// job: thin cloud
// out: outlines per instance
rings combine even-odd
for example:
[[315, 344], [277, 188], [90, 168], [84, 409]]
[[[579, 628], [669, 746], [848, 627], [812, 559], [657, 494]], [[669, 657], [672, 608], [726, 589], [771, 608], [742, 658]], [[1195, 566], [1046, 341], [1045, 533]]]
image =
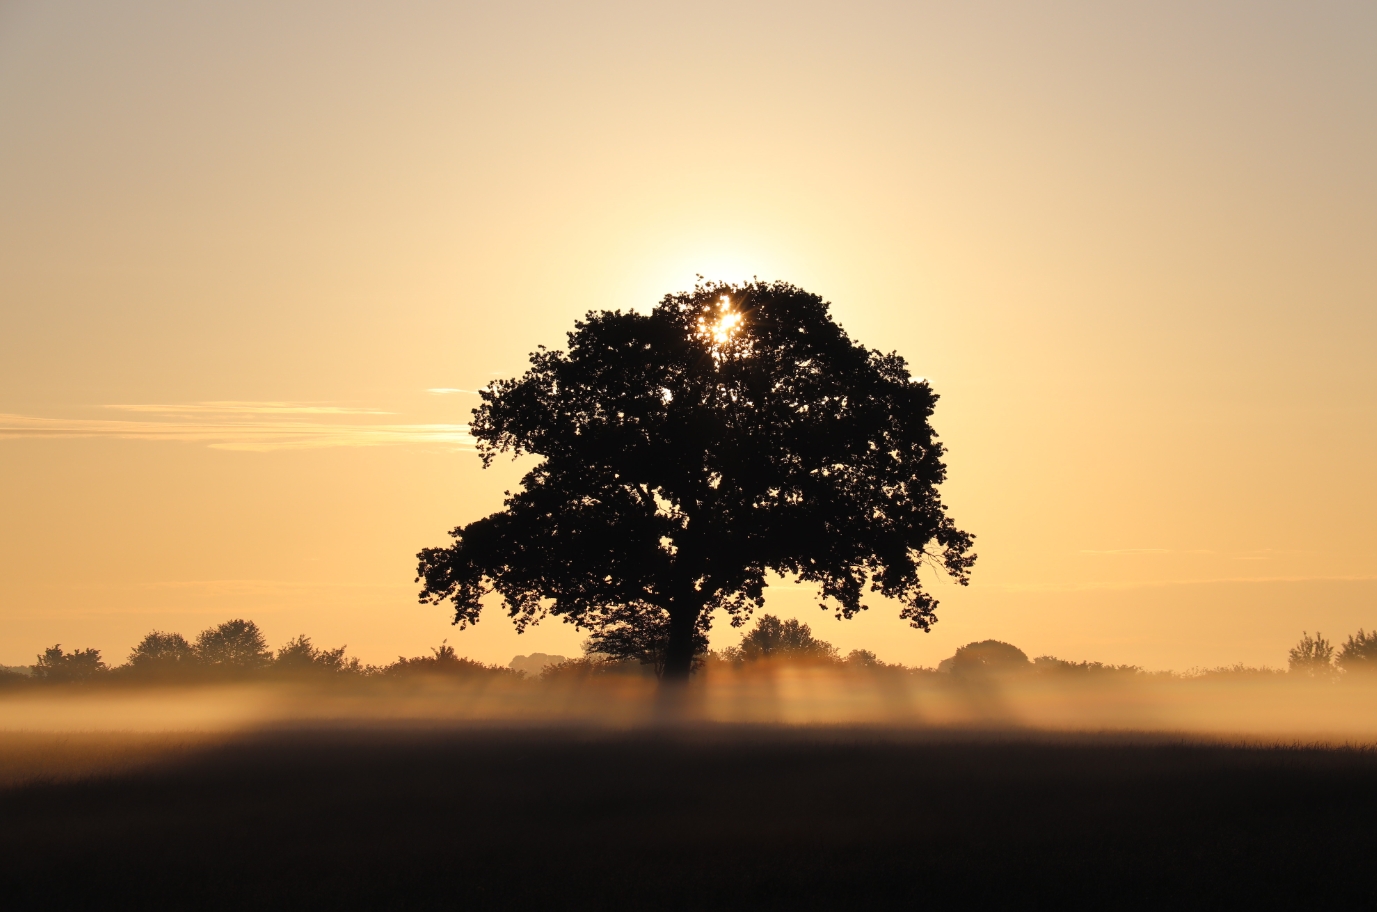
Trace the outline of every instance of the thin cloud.
[[1377, 575], [1294, 575], [1290, 576], [1242, 576], [1163, 580], [1103, 581], [1069, 584], [1060, 583], [1044, 584], [987, 584], [981, 588], [998, 591], [1018, 593], [1027, 592], [1055, 593], [1060, 592], [1113, 591], [1225, 584], [1256, 584], [1334, 582], [1377, 582]]
[[1204, 549], [1177, 549], [1155, 548], [1125, 548], [1121, 549], [1106, 549], [1102, 550], [1090, 549], [1082, 549], [1078, 552], [1082, 554], [1105, 555], [1148, 554], [1210, 554], [1215, 552]]
[[[199, 443], [214, 449], [255, 452], [333, 448], [411, 445], [438, 445], [456, 449], [472, 449], [474, 442], [467, 424], [352, 424], [291, 421], [217, 421], [173, 420], [153, 421], [47, 418], [0, 413], [0, 439], [115, 439]], [[357, 412], [352, 414], [386, 414], [369, 412]]]
[[123, 404], [107, 405], [103, 408], [140, 413], [169, 414], [205, 414], [259, 416], [304, 415], [384, 415], [393, 413], [375, 409], [279, 401], [207, 401], [183, 404]]

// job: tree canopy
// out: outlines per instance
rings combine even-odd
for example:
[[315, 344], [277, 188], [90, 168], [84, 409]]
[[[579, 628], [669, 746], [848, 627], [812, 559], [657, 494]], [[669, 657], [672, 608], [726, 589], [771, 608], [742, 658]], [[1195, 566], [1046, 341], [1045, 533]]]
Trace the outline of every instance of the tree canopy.
[[765, 614], [758, 619], [755, 628], [745, 634], [735, 654], [746, 661], [774, 658], [835, 660], [838, 652], [834, 646], [813, 636], [810, 626], [795, 619], [782, 620], [772, 614]]
[[422, 603], [450, 602], [459, 627], [477, 622], [485, 595], [496, 590], [519, 630], [550, 614], [597, 633], [662, 631], [666, 677], [685, 678], [715, 610], [723, 608], [737, 625], [761, 605], [768, 571], [818, 584], [824, 605], [846, 619], [863, 610], [866, 587], [901, 603], [900, 614], [919, 630], [931, 627], [938, 604], [919, 580], [922, 565], [936, 566], [964, 585], [973, 564], [972, 536], [955, 526], [937, 492], [946, 475], [942, 446], [928, 421], [938, 398], [926, 381], [911, 376], [903, 357], [865, 348], [849, 339], [820, 297], [788, 284], [756, 282], [739, 286], [710, 283], [665, 298], [649, 313], [592, 311], [568, 335], [568, 350], [537, 349], [524, 376], [494, 383], [482, 391], [471, 429], [485, 467], [500, 453], [540, 457], [501, 511], [453, 530], [449, 546], [424, 549], [418, 556]]

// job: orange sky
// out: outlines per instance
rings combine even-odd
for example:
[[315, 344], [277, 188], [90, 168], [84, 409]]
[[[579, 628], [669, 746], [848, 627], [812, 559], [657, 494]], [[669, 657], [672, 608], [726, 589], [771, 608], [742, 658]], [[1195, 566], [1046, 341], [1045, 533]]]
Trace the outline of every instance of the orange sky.
[[441, 610], [414, 604], [414, 552], [497, 506], [521, 465], [481, 470], [461, 428], [476, 398], [463, 391], [520, 371], [536, 344], [555, 345], [588, 308], [646, 308], [695, 277], [786, 279], [825, 296], [854, 338], [904, 355], [943, 397], [934, 422], [951, 449], [948, 502], [981, 554], [970, 590], [948, 592], [931, 635], [907, 630], [884, 603], [843, 625], [781, 580], [769, 610], [801, 617], [844, 650], [866, 645], [885, 659], [932, 665], [966, 641], [994, 636], [1035, 653], [1176, 668], [1238, 662], [1280, 664], [1302, 628], [1335, 636], [1377, 624], [1377, 72], [1377, 8], [1369, 3], [536, 4], [64, 2], [0, 3], [0, 663], [24, 663], [53, 641], [122, 656], [150, 628], [194, 632], [231, 616], [255, 618], [275, 645], [302, 631], [376, 662], [450, 640], [463, 654], [504, 663], [518, 652], [576, 652], [580, 634], [551, 624], [517, 637], [497, 614], [459, 635]]

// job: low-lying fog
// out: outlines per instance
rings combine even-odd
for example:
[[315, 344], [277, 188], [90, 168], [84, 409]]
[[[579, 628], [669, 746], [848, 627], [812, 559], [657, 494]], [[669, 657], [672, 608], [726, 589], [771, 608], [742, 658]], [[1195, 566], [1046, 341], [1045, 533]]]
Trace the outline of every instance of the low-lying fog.
[[[675, 719], [709, 723], [864, 725], [958, 728], [1013, 728], [1058, 731], [1143, 731], [1236, 738], [1352, 742], [1377, 741], [1377, 681], [1354, 675], [1337, 680], [1241, 670], [1183, 676], [1125, 671], [1064, 670], [964, 675], [912, 669], [762, 661], [739, 667], [715, 667], [696, 676], [674, 708]], [[513, 723], [636, 726], [663, 720], [665, 704], [653, 675], [614, 673], [529, 677], [493, 669], [487, 673], [416, 675], [402, 680], [376, 678], [103, 686], [57, 685], [19, 689], [0, 695], [0, 731], [184, 731], [225, 732], [284, 725]]]

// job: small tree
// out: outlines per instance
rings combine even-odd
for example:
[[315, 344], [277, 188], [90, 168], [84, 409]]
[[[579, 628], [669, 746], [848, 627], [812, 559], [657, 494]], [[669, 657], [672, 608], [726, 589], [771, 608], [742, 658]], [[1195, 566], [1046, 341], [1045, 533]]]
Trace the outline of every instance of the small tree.
[[1296, 646], [1288, 651], [1288, 667], [1290, 672], [1312, 677], [1328, 677], [1333, 669], [1332, 660], [1334, 649], [1331, 643], [1325, 639], [1318, 630], [1313, 638], [1303, 630], [1303, 636]]
[[979, 675], [1029, 670], [1032, 666], [1025, 652], [1010, 644], [995, 640], [986, 640], [967, 644], [957, 649], [954, 655], [939, 666], [940, 670], [948, 670], [957, 675]]
[[551, 614], [597, 634], [640, 615], [646, 622], [628, 626], [637, 637], [663, 629], [664, 681], [686, 680], [713, 611], [723, 609], [738, 626], [763, 604], [767, 574], [777, 572], [819, 585], [823, 606], [848, 619], [863, 609], [866, 588], [900, 602], [900, 616], [921, 631], [935, 623], [937, 602], [923, 587], [919, 568], [934, 566], [964, 585], [974, 562], [972, 537], [951, 521], [937, 489], [945, 478], [944, 449], [929, 422], [937, 397], [925, 380], [911, 376], [904, 358], [857, 345], [832, 319], [822, 298], [787, 284], [754, 282], [745, 285], [701, 284], [691, 292], [666, 296], [651, 313], [592, 312], [570, 332], [568, 352], [538, 349], [525, 376], [489, 385], [470, 425], [485, 467], [500, 453], [540, 457], [502, 511], [453, 530], [450, 546], [420, 551], [417, 578], [422, 603], [451, 602], [458, 627], [478, 622], [486, 594], [497, 591], [519, 631]]
[[828, 642], [816, 639], [811, 632], [810, 626], [795, 619], [783, 621], [769, 613], [760, 617], [753, 629], [744, 635], [736, 653], [742, 661], [754, 661], [764, 659], [807, 659], [828, 661], [837, 659], [837, 649]]
[[877, 656], [873, 651], [864, 649], [856, 649], [850, 651], [845, 659], [846, 664], [853, 667], [870, 668], [882, 668], [886, 667], [885, 663], [879, 660]]
[[254, 622], [241, 619], [233, 619], [199, 633], [194, 649], [199, 661], [210, 668], [226, 672], [244, 672], [262, 669], [272, 662], [273, 656], [262, 633]]
[[33, 678], [52, 683], [74, 683], [86, 682], [108, 670], [98, 649], [81, 649], [68, 653], [64, 653], [60, 644], [56, 644], [37, 657], [37, 661], [32, 667]]
[[129, 655], [128, 662], [130, 669], [142, 673], [170, 674], [188, 671], [197, 664], [196, 650], [181, 634], [154, 631], [145, 636]]
[[275, 669], [289, 673], [340, 673], [360, 670], [360, 662], [356, 659], [346, 659], [344, 654], [347, 647], [343, 646], [333, 649], [322, 649], [315, 647], [309, 637], [303, 634], [287, 642], [278, 651], [273, 663]]
[[1339, 652], [1336, 662], [1337, 666], [1347, 673], [1361, 673], [1377, 671], [1377, 630], [1367, 634], [1362, 628], [1355, 634], [1349, 636]]

